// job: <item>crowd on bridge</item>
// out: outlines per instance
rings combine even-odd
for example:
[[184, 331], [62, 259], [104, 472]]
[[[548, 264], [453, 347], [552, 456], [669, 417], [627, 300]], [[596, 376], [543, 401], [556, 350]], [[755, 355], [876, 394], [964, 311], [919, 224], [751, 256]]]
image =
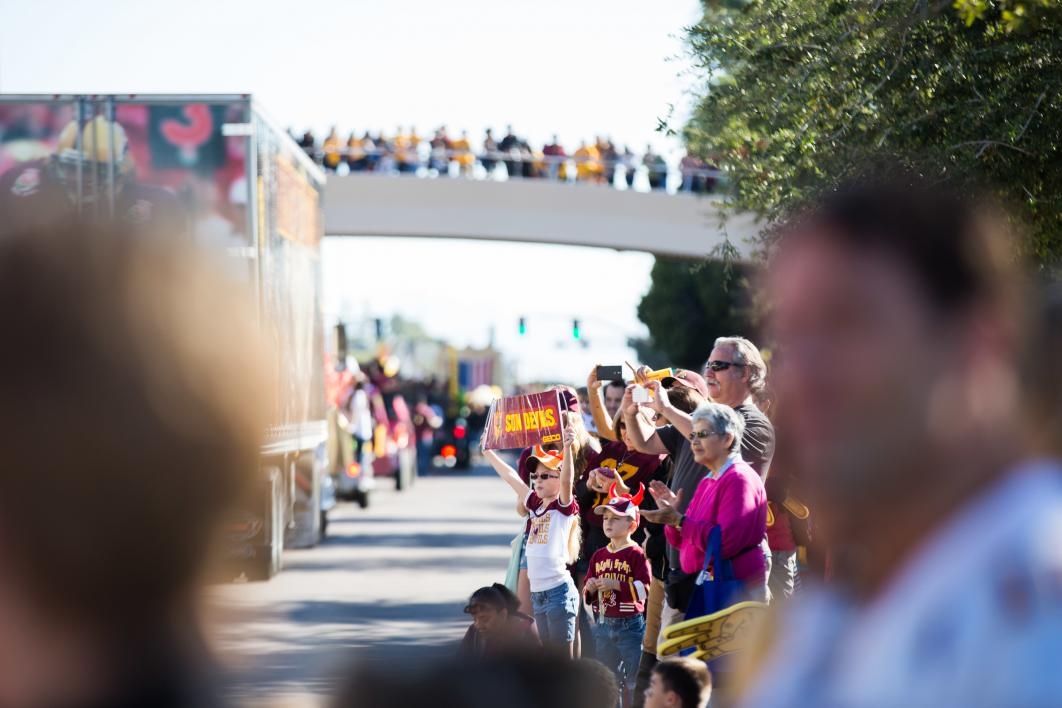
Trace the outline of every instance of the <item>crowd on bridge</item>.
[[[534, 148], [527, 139], [516, 134], [510, 125], [500, 138], [489, 127], [478, 145], [473, 144], [466, 129], [453, 137], [445, 126], [440, 126], [429, 136], [421, 136], [413, 126], [399, 127], [392, 134], [351, 131], [345, 139], [335, 127], [320, 141], [310, 130], [299, 136], [290, 133], [307, 154], [328, 171], [347, 171], [353, 173], [414, 174], [492, 178], [503, 175], [511, 179], [546, 179], [634, 188], [637, 173], [644, 173], [649, 190], [666, 190], [673, 170], [665, 158], [649, 145], [638, 155], [627, 145], [621, 148], [608, 137], [598, 136], [588, 141], [581, 141], [574, 150], [565, 149], [555, 134], [550, 143]], [[694, 155], [686, 154], [678, 165], [679, 190], [697, 193], [709, 193], [715, 190], [719, 176], [718, 170]]]

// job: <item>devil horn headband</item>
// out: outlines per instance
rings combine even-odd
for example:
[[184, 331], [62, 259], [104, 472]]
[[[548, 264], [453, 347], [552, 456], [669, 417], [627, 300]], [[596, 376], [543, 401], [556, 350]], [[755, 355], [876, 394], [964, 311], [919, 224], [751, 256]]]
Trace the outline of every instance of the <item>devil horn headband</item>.
[[617, 494], [617, 483], [613, 482], [610, 487], [609, 492], [609, 499], [625, 499], [637, 506], [644, 500], [645, 488], [644, 484], [639, 483], [639, 490], [635, 495], [623, 494]]

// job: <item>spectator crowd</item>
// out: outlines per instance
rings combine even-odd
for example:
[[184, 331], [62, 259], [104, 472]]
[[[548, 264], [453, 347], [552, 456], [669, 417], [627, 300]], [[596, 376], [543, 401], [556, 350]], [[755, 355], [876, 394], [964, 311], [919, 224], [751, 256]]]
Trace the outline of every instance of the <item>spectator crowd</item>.
[[[524, 528], [514, 540], [507, 582], [475, 591], [466, 609], [473, 621], [461, 649], [471, 657], [540, 644], [566, 657], [597, 660], [614, 673], [621, 706], [657, 706], [660, 692], [681, 682], [712, 688], [666, 705], [699, 705], [714, 690], [721, 705], [900, 705], [917, 695], [916, 705], [1053, 705], [1062, 685], [1035, 667], [1062, 642], [1062, 558], [1055, 547], [1062, 510], [1062, 477], [1058, 463], [1039, 458], [1059, 454], [1057, 377], [1048, 375], [1058, 340], [1057, 302], [1031, 331], [1028, 306], [1041, 300], [1015, 266], [1010, 232], [980, 205], [936, 188], [881, 181], [851, 184], [785, 227], [767, 272], [768, 329], [778, 364], [770, 373], [762, 350], [745, 336], [719, 337], [698, 370], [627, 365], [627, 379], [599, 381], [596, 366], [582, 389], [558, 385], [564, 429], [562, 441], [524, 449], [514, 464], [489, 449], [485, 458], [514, 492]], [[959, 677], [994, 677], [988, 684], [963, 684]], [[710, 670], [710, 679], [698, 684], [692, 666]], [[768, 616], [792, 620], [775, 626]]]
[[[474, 146], [466, 130], [453, 137], [445, 126], [440, 126], [429, 136], [421, 136], [414, 127], [398, 126], [393, 135], [350, 132], [345, 140], [334, 126], [321, 141], [310, 130], [299, 136], [289, 133], [303, 150], [328, 172], [347, 171], [354, 173], [415, 174], [490, 178], [503, 175], [509, 178], [543, 179], [634, 187], [636, 175], [644, 172], [649, 190], [666, 190], [673, 170], [665, 158], [650, 146], [638, 155], [628, 146], [618, 147], [610, 138], [599, 136], [591, 141], [581, 141], [574, 150], [565, 149], [555, 134], [549, 143], [537, 149], [508, 126], [503, 136], [497, 137], [492, 129], [487, 129], [481, 141]], [[678, 165], [679, 190], [701, 194], [715, 191], [719, 175], [716, 169], [695, 156], [686, 154]]]
[[[697, 369], [628, 366], [621, 379], [588, 374], [585, 390], [556, 386], [562, 435], [507, 456], [484, 448], [489, 465], [515, 494], [513, 552], [503, 581], [473, 591], [464, 610], [472, 620], [452, 662], [416, 671], [396, 657], [393, 676], [373, 665], [352, 670], [335, 705], [704, 708], [705, 704], [748, 706], [1057, 706], [1062, 692], [1062, 557], [1057, 546], [1062, 523], [1062, 292], [1023, 269], [1012, 225], [984, 203], [909, 177], [848, 184], [780, 227], [762, 282], [767, 350], [745, 336], [719, 337]], [[212, 706], [225, 704], [202, 635], [199, 583], [211, 555], [210, 540], [224, 525], [258, 461], [266, 411], [268, 358], [255, 333], [255, 310], [220, 269], [180, 239], [156, 238], [144, 224], [69, 223], [16, 229], [0, 222], [0, 325], [11, 345], [0, 349], [0, 432], [9, 457], [0, 488], [0, 705]]]

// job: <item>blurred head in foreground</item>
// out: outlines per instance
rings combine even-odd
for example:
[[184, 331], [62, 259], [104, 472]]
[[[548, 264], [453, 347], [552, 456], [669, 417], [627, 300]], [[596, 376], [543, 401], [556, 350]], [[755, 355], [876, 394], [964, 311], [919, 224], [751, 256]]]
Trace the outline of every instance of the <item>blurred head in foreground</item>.
[[784, 232], [767, 276], [772, 330], [780, 356], [777, 386], [786, 459], [804, 481], [827, 539], [846, 539], [831, 548], [840, 580], [852, 564], [853, 580], [873, 586], [912, 538], [892, 538], [883, 558], [864, 555], [867, 536], [885, 530], [882, 520], [902, 517], [915, 539], [991, 481], [1018, 455], [1019, 430], [1018, 359], [1026, 322], [1021, 295], [1024, 276], [1016, 265], [1016, 247], [999, 219], [948, 193], [920, 186], [886, 183], [851, 186], [836, 193]]
[[407, 665], [376, 666], [367, 663], [357, 667], [335, 702], [336, 708], [475, 708], [615, 708], [621, 695], [614, 673], [600, 662], [585, 659], [573, 661], [564, 654], [540, 650], [507, 652], [476, 660], [458, 659], [421, 667], [412, 673]]
[[253, 311], [241, 293], [227, 286], [217, 272], [163, 235], [69, 222], [33, 232], [0, 234], [0, 391], [0, 443], [4, 453], [0, 468], [0, 667], [0, 705], [68, 705], [131, 690], [129, 677], [151, 684], [153, 672], [173, 676], [167, 665], [186, 646], [176, 632], [193, 634], [188, 615], [198, 577], [218, 522], [256, 467], [257, 446], [263, 427], [260, 415], [261, 368], [255, 355]]
[[1001, 220], [979, 202], [963, 199], [920, 182], [855, 185], [831, 196], [784, 232], [767, 274], [779, 365], [775, 370], [779, 407], [780, 450], [810, 497], [833, 567], [828, 584], [795, 596], [745, 699], [746, 706], [858, 705], [862, 706], [1055, 705], [1062, 694], [1062, 674], [1048, 666], [1062, 651], [1062, 468], [1057, 457], [1059, 394], [1057, 382], [1058, 338], [1016, 254], [1020, 252]]

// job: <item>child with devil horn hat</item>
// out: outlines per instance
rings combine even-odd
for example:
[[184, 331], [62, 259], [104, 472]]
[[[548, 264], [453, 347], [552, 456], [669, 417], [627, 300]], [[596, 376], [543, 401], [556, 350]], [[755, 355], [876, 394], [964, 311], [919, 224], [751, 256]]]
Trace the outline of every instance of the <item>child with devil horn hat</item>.
[[595, 507], [595, 514], [603, 516], [603, 529], [610, 542], [592, 555], [582, 592], [599, 618], [594, 628], [594, 637], [598, 660], [614, 670], [621, 686], [626, 686], [628, 694], [632, 692], [642, 651], [641, 646], [645, 631], [645, 602], [652, 579], [649, 564], [643, 549], [630, 538], [639, 525], [639, 505], [646, 494], [643, 484], [635, 495], [619, 494], [614, 483], [610, 489], [608, 502]]

